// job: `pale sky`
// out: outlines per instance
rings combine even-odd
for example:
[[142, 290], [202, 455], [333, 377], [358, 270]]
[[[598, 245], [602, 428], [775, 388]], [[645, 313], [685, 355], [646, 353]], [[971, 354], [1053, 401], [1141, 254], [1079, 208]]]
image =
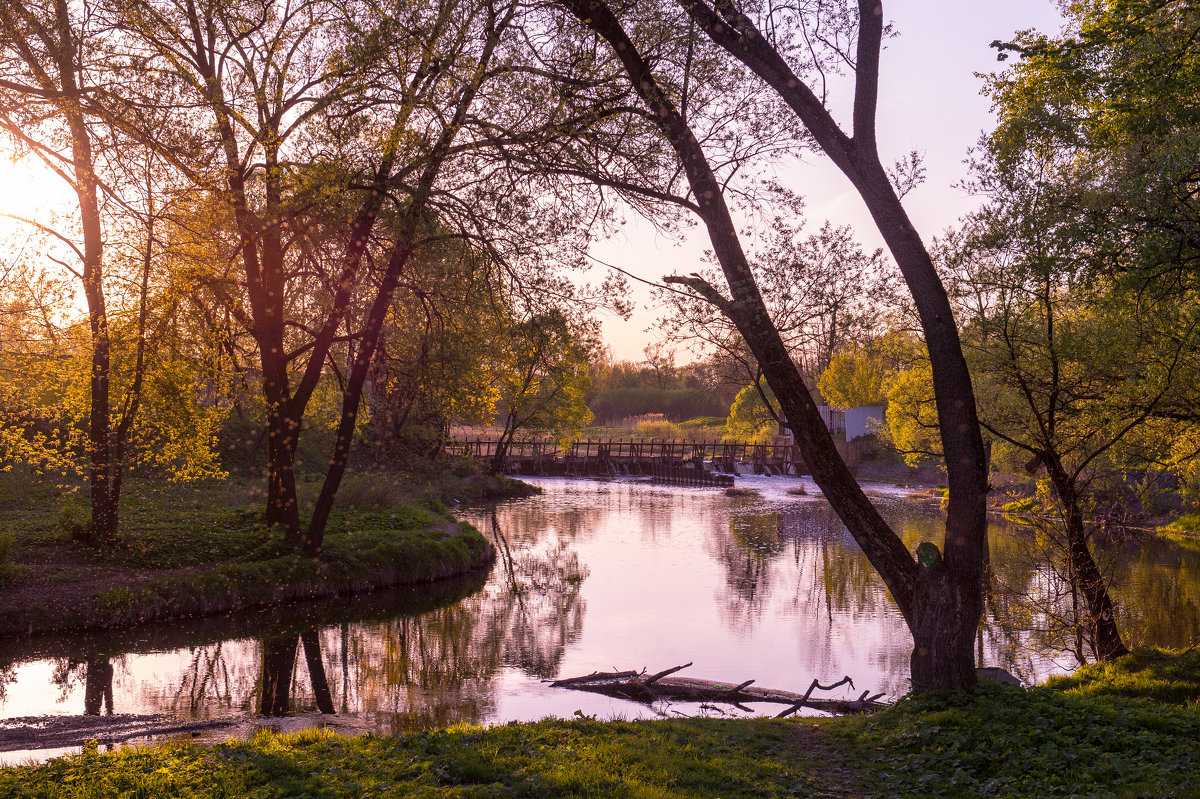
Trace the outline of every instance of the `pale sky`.
[[[968, 176], [963, 160], [982, 132], [993, 127], [989, 98], [979, 95], [982, 81], [973, 74], [997, 71], [1006, 64], [997, 62], [990, 42], [1010, 39], [1015, 31], [1033, 28], [1054, 35], [1063, 24], [1054, 0], [884, 0], [885, 17], [894, 23], [900, 35], [887, 41], [881, 59], [881, 81], [878, 114], [878, 141], [885, 165], [914, 149], [925, 154], [926, 182], [904, 198], [904, 205], [926, 243], [976, 206], [978, 202], [955, 186]], [[806, 197], [807, 230], [816, 231], [826, 219], [855, 227], [859, 241], [871, 249], [883, 244], [859, 196], [836, 168], [815, 154], [779, 175], [790, 188]], [[652, 281], [672, 272], [686, 274], [696, 270], [709, 243], [702, 228], [694, 229], [682, 247], [656, 237], [648, 224], [630, 218], [625, 238], [598, 243], [592, 250], [597, 257]], [[636, 361], [644, 359], [643, 349], [656, 335], [647, 331], [661, 315], [661, 309], [650, 307], [650, 289], [636, 284], [633, 293], [638, 309], [629, 322], [606, 316], [602, 330], [615, 358]], [[680, 363], [691, 359], [688, 354], [679, 352]]]

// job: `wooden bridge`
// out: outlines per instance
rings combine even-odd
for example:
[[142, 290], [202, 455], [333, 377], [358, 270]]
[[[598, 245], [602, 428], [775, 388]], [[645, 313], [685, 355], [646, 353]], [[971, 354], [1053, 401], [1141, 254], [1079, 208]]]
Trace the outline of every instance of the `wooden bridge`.
[[[729, 486], [741, 467], [754, 474], [801, 474], [807, 471], [799, 451], [784, 437], [771, 444], [719, 441], [685, 441], [661, 439], [580, 440], [564, 449], [552, 441], [517, 441], [509, 444], [504, 461], [504, 471], [511, 474], [569, 476], [599, 476], [642, 475], [673, 484]], [[454, 441], [449, 448], [454, 453], [488, 459], [495, 457], [498, 439], [479, 439]]]

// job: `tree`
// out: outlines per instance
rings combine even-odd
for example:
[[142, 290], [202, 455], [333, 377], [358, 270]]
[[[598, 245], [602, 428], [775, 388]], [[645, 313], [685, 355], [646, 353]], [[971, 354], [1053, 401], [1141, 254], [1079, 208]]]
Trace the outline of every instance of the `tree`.
[[[865, 252], [847, 226], [835, 227], [826, 221], [818, 232], [804, 235], [803, 201], [775, 186], [763, 198], [774, 214], [764, 247], [752, 258], [751, 267], [772, 321], [800, 370], [813, 382], [827, 369], [836, 350], [864, 345], [880, 334], [889, 314], [881, 309], [897, 306], [893, 276], [880, 250]], [[745, 351], [736, 327], [701, 296], [662, 290], [660, 296], [670, 313], [660, 324], [672, 340], [703, 343], [708, 348], [722, 351], [729, 357], [743, 359], [750, 377], [759, 371], [753, 356]], [[714, 272], [701, 273], [709, 284], [720, 279]]]
[[[175, 104], [176, 125], [188, 129], [201, 109], [211, 125], [211, 141], [192, 160], [176, 159], [199, 191], [206, 193], [229, 228], [221, 233], [222, 259], [240, 264], [227, 282], [210, 284], [224, 307], [251, 334], [261, 373], [268, 428], [268, 521], [282, 525], [289, 541], [317, 555], [358, 424], [359, 405], [393, 300], [413, 255], [448, 231], [472, 242], [487, 234], [481, 227], [505, 214], [529, 214], [487, 182], [491, 169], [477, 157], [482, 142], [471, 138], [485, 119], [472, 113], [475, 102], [499, 103], [503, 90], [489, 96], [487, 86], [508, 79], [511, 72], [493, 67], [518, 7], [514, 3], [460, 1], [402, 4], [386, 12], [375, 6], [350, 9], [321, 0], [300, 3], [239, 6], [224, 3], [138, 2], [123, 9], [123, 21], [141, 40], [140, 58], [161, 68], [186, 102]], [[329, 370], [337, 371], [342, 407], [325, 480], [306, 528], [302, 530], [295, 485], [295, 454], [309, 402]], [[497, 237], [487, 243], [493, 258], [529, 253], [540, 240], [531, 238], [509, 249]], [[555, 212], [540, 218], [546, 237], [555, 236]], [[214, 154], [218, 165], [210, 169], [206, 153]]]
[[149, 150], [127, 136], [119, 119], [110, 114], [104, 99], [111, 90], [114, 74], [111, 61], [115, 35], [98, 9], [59, 2], [44, 5], [0, 2], [0, 59], [14, 79], [0, 81], [0, 128], [73, 188], [79, 211], [77, 224], [54, 229], [35, 220], [21, 220], [54, 241], [64, 257], [48, 252], [44, 255], [81, 281], [88, 313], [87, 416], [88, 478], [92, 518], [85, 535], [94, 543], [111, 545], [118, 535], [120, 501], [128, 451], [143, 409], [142, 391], [152, 349], [151, 275], [160, 265], [158, 233], [164, 216], [163, 200], [170, 187], [154, 173], [161, 165]]
[[820, 375], [816, 385], [828, 404], [841, 409], [884, 404], [887, 388], [893, 374], [877, 347], [866, 346], [843, 349], [833, 353], [828, 366]]
[[1002, 61], [1014, 52], [1020, 59], [1008, 69], [990, 77], [985, 89], [992, 97], [999, 125], [984, 141], [998, 169], [1019, 168], [1032, 157], [1047, 167], [1048, 188], [1070, 176], [1070, 186], [1057, 194], [1057, 209], [1086, 235], [1094, 269], [1194, 287], [1200, 261], [1200, 206], [1193, 187], [1200, 170], [1195, 154], [1200, 144], [1200, 113], [1193, 99], [1200, 82], [1200, 11], [1194, 4], [1155, 0], [1074, 3], [1065, 8], [1066, 30], [1056, 38], [1029, 31], [1009, 43], [993, 42]]
[[584, 401], [590, 384], [588, 376], [588, 351], [583, 339], [562, 312], [551, 310], [508, 324], [499, 349], [502, 354], [495, 367], [503, 423], [491, 466], [493, 472], [500, 472], [516, 432], [523, 430], [532, 433], [555, 431], [563, 445], [574, 441], [593, 416]]
[[[117, 534], [116, 507], [111, 488], [110, 404], [109, 400], [110, 336], [104, 285], [104, 239], [102, 225], [102, 187], [97, 171], [96, 141], [87, 109], [87, 94], [93, 90], [87, 59], [94, 54], [86, 42], [92, 34], [89, 18], [76, 16], [83, 11], [62, 1], [44, 7], [8, 0], [0, 4], [0, 58], [6, 78], [0, 82], [0, 128], [33, 152], [73, 187], [77, 199], [82, 240], [82, 250], [64, 236], [58, 235], [80, 259], [79, 275], [87, 303], [90, 334], [90, 410], [88, 432], [91, 537], [98, 543], [112, 544]], [[68, 142], [69, 155], [36, 137], [48, 126]]]
[[[875, 131], [880, 47], [884, 30], [881, 5], [873, 0], [859, 0], [858, 13], [836, 16], [834, 29], [857, 39], [852, 52], [804, 50], [803, 25], [813, 17], [772, 9], [766, 33], [730, 0], [720, 0], [715, 7], [693, 0], [684, 0], [679, 6], [701, 32], [766, 83], [800, 121], [813, 141], [848, 177], [864, 199], [904, 277], [916, 305], [931, 358], [942, 437], [946, 444], [949, 493], [945, 541], [941, 551], [929, 541], [918, 548], [918, 562], [871, 504], [840, 457], [800, 374], [766, 309], [717, 178], [683, 108], [678, 86], [660, 82], [660, 61], [644, 54], [611, 6], [599, 0], [560, 0], [560, 4], [607, 43], [647, 114], [670, 147], [690, 189], [681, 202], [704, 222], [728, 288], [728, 297], [700, 276], [667, 278], [709, 301], [736, 325], [774, 391], [819, 486], [887, 584], [913, 635], [912, 677], [914, 689], [970, 686], [975, 682], [973, 642], [982, 608], [982, 570], [986, 547], [986, 466], [971, 384], [949, 300], [920, 237], [910, 223], [877, 153]], [[854, 67], [853, 134], [841, 130], [822, 100], [793, 69], [786, 55], [800, 68], [810, 54], [823, 59], [819, 66], [839, 57]]]
[[760, 379], [742, 389], [736, 396], [730, 408], [726, 426], [731, 436], [741, 439], [757, 439], [765, 433], [767, 437], [774, 435], [774, 430], [779, 423], [778, 412], [779, 404], [769, 386]]
[[[1200, 211], [1195, 194], [1197, 133], [1200, 127], [1193, 96], [1200, 83], [1200, 14], [1193, 5], [1145, 0], [1119, 0], [1109, 3], [1079, 3], [1066, 8], [1068, 27], [1058, 38], [1028, 33], [1009, 43], [996, 43], [1002, 60], [1015, 52], [1021, 60], [988, 82], [999, 120], [975, 165], [977, 189], [992, 201], [976, 219], [973, 240], [980, 258], [967, 300], [977, 308], [981, 369], [990, 372], [998, 403], [984, 423], [1000, 438], [1031, 456], [1045, 470], [1063, 517], [1070, 575], [1085, 599], [1087, 626], [1097, 658], [1109, 659], [1125, 652], [1103, 579], [1088, 548], [1090, 529], [1084, 518], [1092, 480], [1127, 456], [1135, 439], [1166, 423], [1180, 441], [1196, 420], [1194, 364], [1197, 258], [1200, 253]], [[1176, 457], [1191, 458], [1193, 448], [1177, 448]], [[999, 260], [1005, 261], [1006, 278], [995, 277]]]
[[1061, 199], [1072, 194], [1074, 183], [1058, 181], [1045, 163], [1031, 158], [1023, 169], [987, 170], [978, 165], [979, 185], [988, 190], [991, 202], [973, 217], [954, 261], [969, 361], [984, 390], [980, 421], [992, 436], [1032, 459], [1029, 466], [1044, 469], [1062, 516], [1068, 575], [1084, 601], [1087, 637], [1098, 660], [1110, 660], [1126, 653], [1105, 581], [1090, 550], [1091, 528], [1085, 519], [1094, 478], [1113, 469], [1120, 447], [1149, 422], [1160, 408], [1192, 370], [1200, 315], [1194, 295], [1132, 288], [1121, 281], [1097, 275], [1095, 255]]

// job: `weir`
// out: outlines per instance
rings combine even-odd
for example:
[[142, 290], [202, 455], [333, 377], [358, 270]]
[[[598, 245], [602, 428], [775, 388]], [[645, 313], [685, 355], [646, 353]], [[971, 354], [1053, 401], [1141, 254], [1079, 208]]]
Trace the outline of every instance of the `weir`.
[[[808, 472], [799, 450], [785, 438], [773, 443], [714, 441], [686, 441], [662, 439], [622, 439], [580, 440], [565, 448], [552, 441], [538, 440], [517, 441], [509, 443], [503, 459], [503, 471], [510, 474], [580, 477], [613, 476], [647, 476], [657, 481], [671, 484], [725, 487], [733, 485], [733, 477], [743, 470], [749, 473], [766, 475], [779, 474], [800, 475]], [[492, 460], [501, 442], [498, 438], [453, 441], [448, 447], [452, 453]]]

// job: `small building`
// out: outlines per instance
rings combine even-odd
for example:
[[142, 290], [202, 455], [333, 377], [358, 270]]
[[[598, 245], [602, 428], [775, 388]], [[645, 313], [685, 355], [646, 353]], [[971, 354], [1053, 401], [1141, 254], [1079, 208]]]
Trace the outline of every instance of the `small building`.
[[[835, 441], [852, 441], [857, 438], [872, 434], [882, 425], [884, 408], [880, 405], [864, 406], [843, 410], [837, 409], [827, 405], [819, 405], [818, 409], [822, 419]], [[780, 410], [780, 421], [778, 435], [792, 440], [792, 432], [786, 425], [786, 419]]]
[[883, 425], [884, 409], [883, 405], [871, 405], [848, 409], [844, 411], [844, 432], [846, 441], [852, 441], [858, 438], [873, 434]]

